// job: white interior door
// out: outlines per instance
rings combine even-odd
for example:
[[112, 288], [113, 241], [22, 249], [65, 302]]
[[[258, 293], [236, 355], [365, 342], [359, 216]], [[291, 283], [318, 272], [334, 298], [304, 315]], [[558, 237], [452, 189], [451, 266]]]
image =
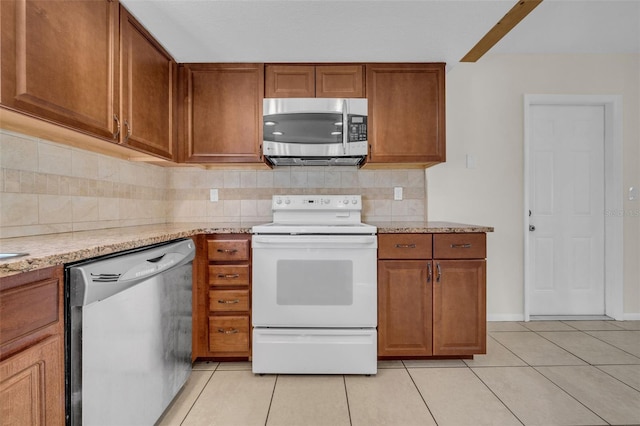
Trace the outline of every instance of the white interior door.
[[529, 315], [605, 315], [605, 276], [604, 244], [605, 240], [604, 199], [605, 180], [604, 171], [605, 106], [575, 105], [532, 105], [530, 110], [528, 184], [530, 214], [529, 251], [530, 260]]

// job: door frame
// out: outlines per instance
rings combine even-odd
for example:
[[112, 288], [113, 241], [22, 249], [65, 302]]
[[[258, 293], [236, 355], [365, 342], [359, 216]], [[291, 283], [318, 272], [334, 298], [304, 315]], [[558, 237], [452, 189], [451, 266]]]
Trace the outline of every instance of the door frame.
[[604, 203], [605, 209], [603, 213], [605, 221], [604, 249], [605, 255], [605, 315], [616, 320], [623, 320], [623, 216], [617, 213], [623, 212], [622, 109], [622, 95], [540, 95], [524, 94], [524, 101], [524, 201], [523, 218], [524, 250], [524, 321], [530, 321], [530, 303], [529, 292], [531, 288], [531, 271], [529, 245], [529, 177], [530, 119], [532, 105], [604, 106], [605, 123], [604, 154], [605, 198]]

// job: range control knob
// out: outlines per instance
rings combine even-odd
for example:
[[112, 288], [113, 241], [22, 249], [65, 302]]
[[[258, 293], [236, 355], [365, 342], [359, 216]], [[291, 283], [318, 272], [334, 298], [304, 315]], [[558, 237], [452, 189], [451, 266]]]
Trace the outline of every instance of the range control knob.
[[290, 199], [286, 198], [288, 199], [285, 199], [285, 204], [287, 204], [287, 205], [291, 203]]
[[353, 200], [352, 198], [352, 204], [354, 204], [354, 205], [358, 203], [358, 200], [354, 198]]
[[344, 205], [348, 205], [349, 201], [349, 200], [345, 198], [343, 202]]
[[279, 198], [278, 199], [277, 198], [275, 202], [277, 202], [275, 203], [279, 205], [282, 204], [282, 200]]

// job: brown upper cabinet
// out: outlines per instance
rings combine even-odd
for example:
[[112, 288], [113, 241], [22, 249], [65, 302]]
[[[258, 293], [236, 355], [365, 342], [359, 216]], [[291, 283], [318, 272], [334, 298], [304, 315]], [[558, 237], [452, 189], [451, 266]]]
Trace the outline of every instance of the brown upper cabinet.
[[59, 1], [3, 0], [0, 4], [1, 26], [1, 53], [2, 59], [0, 101], [4, 106], [77, 129], [105, 139], [113, 139], [117, 126], [114, 119], [118, 106], [118, 48], [118, 3], [110, 1]]
[[123, 145], [170, 160], [175, 159], [174, 153], [177, 140], [176, 112], [177, 100], [177, 64], [173, 59], [126, 9], [121, 8], [120, 22], [121, 93], [120, 113], [119, 120], [120, 140]]
[[184, 64], [180, 69], [180, 96], [181, 124], [180, 141], [181, 148], [180, 161], [190, 163], [251, 163], [262, 162], [261, 148], [262, 136], [262, 102], [264, 90], [264, 66], [260, 64]]
[[265, 98], [297, 97], [340, 98], [365, 98], [364, 66], [356, 64], [341, 64], [339, 65], [265, 65]]
[[176, 63], [131, 16], [117, 1], [104, 0], [90, 1], [53, 1], [8, 0], [0, 2], [2, 69], [0, 83], [0, 102], [3, 106], [160, 157], [173, 160], [175, 137], [174, 113], [176, 78]]
[[445, 63], [413, 64], [366, 64], [366, 77], [367, 97], [369, 101], [368, 134], [370, 149], [368, 164], [383, 163], [412, 164], [422, 167], [445, 161]]

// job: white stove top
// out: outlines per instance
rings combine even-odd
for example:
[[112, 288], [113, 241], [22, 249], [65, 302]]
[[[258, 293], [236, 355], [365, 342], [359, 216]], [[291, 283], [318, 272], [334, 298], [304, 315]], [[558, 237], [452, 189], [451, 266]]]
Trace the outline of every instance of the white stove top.
[[376, 226], [361, 223], [362, 200], [360, 195], [294, 195], [288, 196], [274, 195], [272, 199], [273, 222], [252, 227], [252, 234], [305, 234], [309, 235], [318, 234], [324, 235], [341, 234], [374, 235], [378, 231]]

